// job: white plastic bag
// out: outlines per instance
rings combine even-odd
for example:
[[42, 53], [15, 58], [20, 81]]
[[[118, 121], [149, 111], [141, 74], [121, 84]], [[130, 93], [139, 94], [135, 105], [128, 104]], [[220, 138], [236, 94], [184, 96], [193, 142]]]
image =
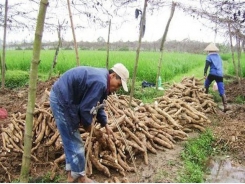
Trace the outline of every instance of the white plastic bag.
[[218, 89], [217, 83], [215, 82], [214, 81], [213, 87], [213, 91], [217, 91]]

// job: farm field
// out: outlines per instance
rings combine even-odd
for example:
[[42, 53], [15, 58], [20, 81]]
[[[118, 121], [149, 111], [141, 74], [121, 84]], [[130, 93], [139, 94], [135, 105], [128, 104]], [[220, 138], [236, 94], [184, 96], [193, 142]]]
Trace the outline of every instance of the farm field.
[[[231, 110], [225, 114], [218, 108], [221, 104], [219, 100], [215, 101], [218, 105], [215, 109], [217, 113], [204, 113], [212, 122], [205, 128], [211, 128], [216, 136], [216, 146], [222, 147], [224, 155], [229, 155], [235, 163], [245, 166], [245, 161], [244, 152], [245, 148], [243, 143], [245, 140], [244, 131], [244, 115], [245, 109], [243, 100], [245, 89], [239, 90], [236, 82], [226, 82], [226, 88], [228, 101], [231, 106]], [[174, 149], [164, 149], [164, 151], [158, 150], [156, 155], [151, 153], [148, 154], [149, 158], [149, 165], [144, 164], [142, 156], [137, 157], [136, 162], [140, 178], [140, 182], [164, 182], [178, 182], [178, 174], [183, 166], [180, 156], [184, 146], [184, 141], [176, 141]], [[179, 83], [183, 78], [195, 76], [196, 78], [201, 79], [203, 75], [203, 67], [205, 55], [196, 55], [176, 53], [167, 53], [163, 60], [163, 67], [161, 73], [163, 81], [163, 85], [166, 91], [174, 83]], [[141, 100], [146, 98], [150, 103], [154, 103], [154, 98], [159, 97], [164, 95], [165, 91], [160, 91], [148, 94], [153, 89], [141, 89], [141, 81], [146, 80], [150, 82], [154, 82], [156, 73], [159, 53], [149, 53], [143, 52], [140, 56], [139, 66], [137, 76], [136, 98]], [[0, 107], [5, 107], [9, 114], [8, 118], [1, 122], [1, 127], [7, 127], [10, 122], [11, 115], [19, 112], [24, 114], [27, 102], [27, 86], [23, 86], [15, 89], [6, 89], [0, 92]], [[38, 152], [35, 153], [38, 158], [41, 154], [45, 154], [42, 159], [46, 161], [39, 163], [32, 162], [32, 170], [33, 182], [41, 182], [43, 176], [47, 174], [51, 169], [53, 165], [51, 163], [55, 158], [62, 154], [62, 149], [57, 152], [48, 151], [43, 147], [39, 147]], [[21, 153], [11, 152], [10, 156], [2, 156], [1, 163], [8, 172], [3, 169], [1, 175], [0, 182], [6, 182], [17, 181], [20, 169]], [[12, 73], [18, 71], [28, 73], [29, 67], [28, 65], [31, 59], [31, 52], [23, 54], [27, 51], [8, 51], [9, 57], [6, 58], [9, 75], [7, 72], [10, 82]], [[91, 51], [81, 51], [81, 61], [86, 65], [102, 67], [105, 62], [105, 54], [102, 52], [91, 54]], [[131, 74], [133, 72], [135, 52], [116, 52], [110, 54], [111, 65], [121, 60], [129, 69]], [[75, 66], [75, 58], [71, 56], [75, 54], [71, 51], [59, 55], [57, 67], [55, 73], [62, 73], [66, 70]], [[45, 52], [46, 58], [42, 56], [39, 70], [40, 74], [40, 79], [44, 80], [51, 66], [52, 60], [52, 55], [50, 51]], [[37, 102], [41, 103], [44, 99], [45, 90], [50, 88], [55, 79], [44, 81], [39, 81], [37, 92]], [[112, 180], [115, 175], [121, 182], [124, 177], [116, 172], [112, 172], [111, 178], [106, 177], [100, 172], [95, 170], [92, 178], [101, 183]], [[129, 182], [137, 182], [135, 173], [130, 172], [125, 175]], [[63, 167], [65, 165], [61, 162], [56, 172], [61, 175], [65, 175]], [[196, 137], [201, 133], [197, 129], [189, 133], [189, 137]], [[65, 178], [61, 178], [55, 182], [66, 182]], [[242, 86], [245, 87], [245, 80], [242, 80]], [[18, 55], [15, 60], [10, 58]], [[214, 97], [218, 94], [212, 93]], [[232, 137], [235, 135], [235, 142]], [[9, 83], [10, 87], [14, 83]], [[23, 73], [19, 77], [23, 77]]]
[[[184, 74], [196, 68], [200, 68], [204, 65], [205, 55], [197, 55], [186, 53], [166, 53], [163, 57], [161, 72], [162, 81], [167, 82], [172, 79], [176, 76], [180, 74]], [[32, 58], [32, 51], [26, 50], [8, 50], [6, 54], [6, 63], [7, 67], [6, 76], [6, 81], [10, 77], [16, 76], [16, 80], [19, 78], [26, 82], [28, 76], [28, 72], [30, 67], [30, 63]], [[141, 52], [139, 59], [137, 74], [137, 81], [141, 81], [145, 80], [151, 82], [155, 82], [160, 54], [159, 52]], [[106, 67], [106, 51], [90, 51], [84, 50], [79, 51], [80, 65], [90, 66], [97, 67]], [[129, 70], [131, 77], [135, 66], [134, 64], [135, 62], [136, 53], [132, 51], [111, 51], [109, 57], [110, 61], [109, 63], [109, 67], [112, 67], [115, 63], [120, 62], [124, 64]], [[61, 74], [67, 70], [71, 68], [76, 66], [76, 62], [75, 55], [74, 51], [68, 50], [61, 50], [57, 58], [57, 64], [54, 69], [53, 75]], [[55, 50], [42, 50], [41, 52], [39, 68], [39, 75], [41, 79], [47, 79], [49, 73], [52, 67]], [[195, 75], [199, 75], [201, 73], [196, 72]]]

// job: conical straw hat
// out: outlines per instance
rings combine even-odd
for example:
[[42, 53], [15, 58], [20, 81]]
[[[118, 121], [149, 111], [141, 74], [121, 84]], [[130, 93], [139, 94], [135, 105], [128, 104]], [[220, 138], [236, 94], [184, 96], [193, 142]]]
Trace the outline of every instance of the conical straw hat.
[[214, 43], [210, 43], [204, 50], [205, 51], [219, 51], [219, 50], [215, 45]]

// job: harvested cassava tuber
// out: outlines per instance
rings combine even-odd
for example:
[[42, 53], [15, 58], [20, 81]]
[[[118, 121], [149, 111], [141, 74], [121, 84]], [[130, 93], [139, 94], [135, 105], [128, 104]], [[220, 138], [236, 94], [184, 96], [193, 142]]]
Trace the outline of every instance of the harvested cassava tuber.
[[130, 167], [124, 160], [123, 161], [120, 154], [118, 154], [117, 159], [118, 163], [124, 170], [132, 172], [135, 172], [135, 168], [134, 167]]
[[112, 176], [111, 175], [111, 174], [108, 168], [100, 163], [99, 160], [94, 157], [94, 154], [93, 156], [90, 152], [89, 157], [92, 163], [95, 167], [97, 169], [102, 172], [108, 177]]
[[100, 159], [100, 163], [102, 163], [102, 164], [113, 168], [117, 170], [118, 170], [118, 171], [121, 175], [125, 176], [125, 170], [115, 161], [104, 159]]

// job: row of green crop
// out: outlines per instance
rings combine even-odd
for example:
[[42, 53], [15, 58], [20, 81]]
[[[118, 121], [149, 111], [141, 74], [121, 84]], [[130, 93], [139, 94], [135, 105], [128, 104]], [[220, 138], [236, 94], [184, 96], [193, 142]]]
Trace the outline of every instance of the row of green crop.
[[[222, 57], [223, 60], [227, 61], [224, 67], [227, 74], [231, 75], [235, 75], [237, 73], [235, 73], [233, 61], [231, 53], [226, 53], [228, 54], [223, 54]], [[241, 55], [240, 62], [240, 66], [241, 66], [240, 70], [242, 77], [245, 77], [245, 53], [242, 53]], [[237, 54], [234, 55], [234, 59], [236, 66], [238, 66], [238, 62], [237, 55]]]
[[[187, 72], [193, 68], [202, 66], [204, 64], [205, 56], [201, 55], [196, 55], [185, 53], [164, 53], [161, 74], [163, 81], [167, 81], [176, 75]], [[145, 80], [154, 81], [156, 76], [160, 54], [159, 52], [141, 52], [140, 54], [137, 73], [137, 78], [140, 80]], [[29, 71], [31, 61], [32, 57], [32, 51], [15, 51], [7, 51], [6, 56], [6, 62], [8, 70], [16, 70]], [[79, 51], [80, 65], [99, 67], [105, 67], [106, 59], [106, 52], [102, 51]], [[109, 67], [118, 62], [124, 63], [132, 74], [135, 64], [136, 52], [130, 52], [114, 51], [110, 52], [109, 59], [110, 60]], [[76, 60], [74, 51], [68, 51], [60, 50], [57, 60], [57, 64], [54, 71], [56, 73], [62, 73], [71, 68], [76, 66]], [[49, 73], [53, 61], [54, 55], [54, 51], [47, 50], [49, 51], [41, 51], [39, 70], [40, 73]]]
[[[203, 70], [206, 56], [202, 55], [186, 53], [171, 53], [167, 52], [163, 54], [162, 66], [160, 74], [163, 82], [167, 82], [180, 75], [187, 74], [198, 76], [198, 77], [203, 76]], [[18, 81], [18, 77], [28, 79], [32, 57], [32, 51], [24, 50], [8, 50], [6, 53], [6, 66], [7, 64], [6, 80], [10, 77]], [[158, 68], [158, 64], [160, 56], [160, 52], [140, 52], [137, 72], [136, 77], [137, 81], [141, 81], [145, 80], [149, 82], [155, 82]], [[80, 65], [98, 67], [106, 67], [106, 51], [83, 51], [79, 51]], [[109, 57], [109, 67], [118, 62], [123, 63], [129, 69], [131, 78], [133, 73], [135, 65], [136, 52], [130, 51], [111, 51]], [[76, 61], [75, 52], [71, 50], [61, 50], [58, 55], [57, 62], [53, 75], [61, 74], [71, 68], [76, 67]], [[41, 52], [39, 68], [39, 75], [46, 79], [50, 71], [54, 57], [55, 51], [49, 50], [42, 50]], [[233, 75], [235, 74], [231, 58], [231, 54], [223, 54], [222, 58], [224, 62], [225, 73]], [[242, 64], [243, 74], [245, 74], [245, 62], [242, 58]], [[22, 85], [23, 82], [21, 82], [15, 86]]]

